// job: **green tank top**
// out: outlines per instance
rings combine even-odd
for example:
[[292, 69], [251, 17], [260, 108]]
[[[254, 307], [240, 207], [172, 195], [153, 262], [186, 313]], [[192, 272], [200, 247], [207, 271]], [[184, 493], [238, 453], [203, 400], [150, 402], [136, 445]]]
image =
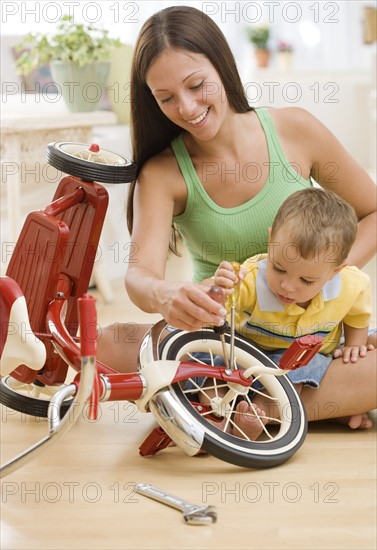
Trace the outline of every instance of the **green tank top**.
[[278, 138], [273, 122], [266, 108], [259, 108], [255, 110], [264, 131], [268, 145], [270, 170], [268, 179], [260, 192], [248, 202], [233, 208], [224, 208], [219, 206], [208, 196], [196, 172], [184, 142], [182, 134], [173, 140], [171, 145], [187, 187], [187, 201], [185, 210], [181, 215], [175, 216], [173, 220], [183, 239], [193, 261], [193, 280], [197, 282], [212, 276], [220, 262], [224, 260], [242, 262], [252, 255], [267, 252], [268, 231], [279, 207], [288, 196], [299, 189], [312, 186], [311, 180], [304, 180], [288, 162]]

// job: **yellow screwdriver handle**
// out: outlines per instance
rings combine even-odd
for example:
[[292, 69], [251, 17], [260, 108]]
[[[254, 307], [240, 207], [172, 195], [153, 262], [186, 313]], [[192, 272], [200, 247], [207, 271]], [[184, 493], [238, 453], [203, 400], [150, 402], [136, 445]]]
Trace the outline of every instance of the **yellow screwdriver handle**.
[[[226, 303], [226, 307], [229, 311], [230, 308], [235, 306], [238, 299], [239, 289], [240, 283], [239, 281], [234, 285], [232, 294], [230, 294], [227, 298]], [[241, 267], [239, 263], [237, 262], [231, 262], [231, 264], [237, 277]]]
[[[235, 306], [238, 299], [239, 293], [240, 280], [234, 286], [233, 293], [229, 296], [228, 301], [229, 307], [234, 306]], [[231, 262], [231, 264], [237, 277], [238, 277], [241, 265], [237, 262]]]

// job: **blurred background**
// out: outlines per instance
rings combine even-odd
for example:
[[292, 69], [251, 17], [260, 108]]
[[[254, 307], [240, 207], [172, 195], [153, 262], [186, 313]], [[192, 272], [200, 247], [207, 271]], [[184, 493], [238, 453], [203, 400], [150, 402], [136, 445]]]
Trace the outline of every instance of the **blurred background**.
[[[13, 1], [2, 0], [1, 5], [1, 86], [2, 144], [0, 149], [1, 167], [1, 239], [2, 243], [1, 270], [5, 269], [11, 249], [23, 219], [30, 209], [42, 208], [51, 198], [60, 176], [44, 165], [44, 152], [48, 141], [93, 139], [113, 151], [126, 156], [130, 155], [129, 128], [129, 71], [132, 49], [141, 26], [152, 13], [165, 7], [179, 4], [195, 6], [214, 19], [226, 35], [235, 56], [250, 103], [254, 106], [299, 106], [309, 110], [330, 128], [354, 157], [375, 179], [376, 169], [376, 2], [367, 0], [325, 1], [286, 1], [200, 2], [130, 1]], [[89, 24], [109, 32], [109, 36], [120, 40], [122, 47], [114, 50], [111, 59], [111, 70], [100, 100], [93, 112], [72, 112], [56, 89], [48, 67], [39, 67], [28, 76], [17, 74], [15, 44], [30, 32], [53, 33], [63, 15], [70, 15], [73, 22]], [[109, 280], [122, 277], [127, 266], [129, 243], [124, 214], [127, 186], [107, 186], [110, 196], [110, 208], [103, 234], [101, 252]], [[260, 49], [266, 50], [265, 60], [261, 63], [258, 53]]]

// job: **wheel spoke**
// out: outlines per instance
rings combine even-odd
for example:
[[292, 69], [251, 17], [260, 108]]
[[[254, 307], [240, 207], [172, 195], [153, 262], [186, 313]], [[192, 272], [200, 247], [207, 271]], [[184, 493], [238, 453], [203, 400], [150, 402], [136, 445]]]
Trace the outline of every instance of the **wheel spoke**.
[[[258, 418], [262, 418], [269, 422], [277, 423], [278, 424], [282, 424], [282, 420], [280, 418], [263, 415], [258, 415]], [[254, 406], [252, 402], [249, 398], [249, 396], [245, 396], [245, 398], [249, 405], [253, 408], [254, 408]]]
[[209, 390], [213, 390], [217, 392], [216, 396], [218, 396], [218, 388], [219, 389], [223, 388], [227, 388], [229, 386], [225, 383], [221, 384], [222, 385], [215, 383], [218, 381], [215, 379], [214, 385], [210, 386], [205, 386], [205, 388], [201, 387], [191, 378], [187, 380], [190, 381], [194, 386], [194, 388], [187, 389], [183, 390], [184, 395], [185, 394], [201, 392], [201, 393], [205, 394], [205, 392]]
[[243, 439], [250, 441], [250, 439], [244, 431], [230, 418], [229, 419], [231, 424], [233, 428], [233, 435], [235, 435], [234, 433], [234, 429], [235, 429], [241, 434]]
[[[65, 386], [47, 386], [35, 384], [30, 384], [21, 382], [9, 375], [0, 379], [1, 392], [0, 395], [0, 402], [10, 408], [23, 413], [36, 417], [40, 417], [47, 418], [49, 405], [51, 400], [55, 393]], [[61, 413], [63, 416], [72, 404], [73, 398], [68, 397], [62, 402]]]
[[[192, 426], [203, 439], [202, 450], [228, 462], [254, 468], [275, 466], [288, 460], [303, 443], [306, 433], [306, 419], [300, 400], [294, 388], [273, 362], [260, 351], [241, 337], [235, 336], [234, 368], [247, 373], [251, 384], [249, 388], [239, 384], [205, 375], [201, 376], [198, 368], [189, 390], [184, 382], [173, 384], [171, 388], [174, 402], [192, 415]], [[223, 346], [219, 335], [210, 329], [204, 329], [197, 332], [171, 331], [160, 341], [159, 356], [163, 359], [181, 361], [189, 360], [197, 363], [215, 366], [223, 370]], [[226, 342], [229, 347], [229, 335], [225, 334]], [[189, 438], [191, 433], [191, 427], [188, 431]]]
[[[262, 414], [258, 414], [254, 401], [256, 398], [278, 403], [279, 401], [278, 397], [270, 393], [263, 385], [263, 374], [257, 374], [254, 378], [248, 394], [243, 393], [239, 394], [237, 390], [237, 385], [233, 384], [231, 386], [226, 382], [213, 378], [207, 378], [204, 384], [190, 378], [191, 388], [185, 390], [181, 384], [183, 394], [189, 399], [191, 395], [199, 395], [199, 401], [203, 404], [211, 405], [211, 410], [204, 410], [200, 413], [203, 418], [207, 418], [211, 422], [212, 414], [223, 419], [220, 427], [218, 422], [213, 422], [216, 427], [226, 433], [232, 434], [234, 437], [252, 441], [245, 431], [245, 427], [241, 427], [237, 422], [237, 416], [245, 415], [245, 416], [256, 419], [261, 428], [261, 434], [265, 434], [268, 440], [272, 440], [276, 437], [269, 429], [268, 425], [280, 426], [284, 423], [279, 417]], [[202, 349], [193, 351], [191, 350], [185, 354], [191, 360], [200, 364], [214, 366], [216, 356], [217, 361], [222, 355], [217, 353], [209, 346], [205, 353], [208, 353], [208, 360], [204, 361], [197, 356], [203, 353]], [[252, 411], [242, 412], [237, 411], [237, 407], [240, 397], [245, 400]], [[235, 369], [240, 370], [245, 370], [241, 360], [238, 356], [235, 360]], [[261, 385], [261, 389], [255, 387], [258, 380]]]

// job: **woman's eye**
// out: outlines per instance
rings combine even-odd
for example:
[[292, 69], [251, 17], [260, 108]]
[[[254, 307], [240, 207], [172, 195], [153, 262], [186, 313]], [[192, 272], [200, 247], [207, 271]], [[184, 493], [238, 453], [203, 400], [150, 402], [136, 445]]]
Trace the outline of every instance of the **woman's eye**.
[[203, 87], [204, 83], [204, 80], [202, 81], [198, 84], [190, 87], [190, 89], [195, 90], [197, 90]]
[[163, 104], [169, 102], [172, 98], [172, 96], [170, 96], [166, 98], [161, 98], [160, 97], [159, 102]]

